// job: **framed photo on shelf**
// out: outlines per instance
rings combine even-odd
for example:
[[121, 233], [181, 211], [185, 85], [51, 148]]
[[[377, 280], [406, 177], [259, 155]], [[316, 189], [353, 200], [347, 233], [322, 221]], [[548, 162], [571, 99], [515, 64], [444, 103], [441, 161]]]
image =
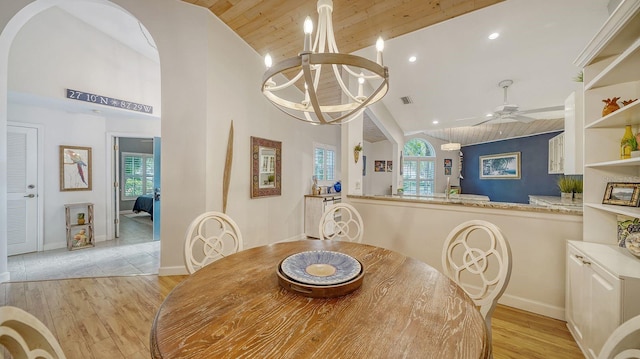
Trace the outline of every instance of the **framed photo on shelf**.
[[60, 175], [60, 191], [77, 191], [92, 190], [92, 170], [91, 147], [85, 147], [61, 145], [59, 147]]
[[520, 179], [521, 175], [520, 152], [512, 152], [510, 153], [506, 153], [482, 156], [479, 157], [479, 162], [480, 166], [479, 171], [480, 175], [480, 179]]
[[604, 193], [603, 204], [619, 205], [623, 206], [638, 207], [640, 200], [640, 183], [631, 183], [609, 182]]

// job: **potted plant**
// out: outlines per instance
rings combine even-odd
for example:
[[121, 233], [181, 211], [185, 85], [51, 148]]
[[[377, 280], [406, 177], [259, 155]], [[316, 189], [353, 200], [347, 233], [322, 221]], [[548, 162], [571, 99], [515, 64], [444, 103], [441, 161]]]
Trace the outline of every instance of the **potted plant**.
[[575, 186], [575, 181], [576, 180], [571, 177], [567, 176], [560, 176], [558, 179], [557, 184], [561, 192], [561, 198], [564, 199], [572, 199], [573, 197], [573, 193]]
[[360, 142], [359, 144], [354, 147], [354, 155], [355, 163], [357, 163], [358, 162], [360, 153], [363, 149], [363, 148]]
[[583, 197], [583, 180], [580, 178], [576, 178], [574, 181], [574, 199], [582, 199]]
[[275, 178], [275, 176], [273, 175], [269, 175], [268, 178], [268, 183], [271, 184], [274, 182]]

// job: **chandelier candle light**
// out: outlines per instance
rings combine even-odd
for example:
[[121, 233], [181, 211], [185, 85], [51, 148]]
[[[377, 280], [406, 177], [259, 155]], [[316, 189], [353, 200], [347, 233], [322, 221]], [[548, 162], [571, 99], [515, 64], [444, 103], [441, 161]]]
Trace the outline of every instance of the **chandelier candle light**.
[[[353, 55], [339, 53], [335, 40], [332, 21], [333, 2], [329, 0], [319, 0], [317, 4], [318, 18], [318, 29], [312, 46], [311, 38], [313, 23], [308, 16], [304, 23], [304, 41], [303, 50], [298, 56], [273, 64], [270, 54], [265, 55], [266, 70], [262, 82], [262, 92], [274, 105], [287, 114], [305, 122], [313, 124], [342, 124], [354, 119], [364, 111], [367, 106], [380, 100], [388, 92], [388, 68], [383, 65], [382, 53], [384, 44], [380, 37], [376, 43], [377, 62]], [[338, 91], [341, 98], [338, 103], [325, 100], [330, 97], [335, 98]], [[353, 94], [348, 85], [357, 83], [357, 94]], [[284, 81], [280, 84], [276, 83], [276, 78]], [[373, 87], [365, 86], [365, 80]], [[284, 73], [291, 75], [290, 80]], [[296, 86], [301, 91], [295, 91]]]

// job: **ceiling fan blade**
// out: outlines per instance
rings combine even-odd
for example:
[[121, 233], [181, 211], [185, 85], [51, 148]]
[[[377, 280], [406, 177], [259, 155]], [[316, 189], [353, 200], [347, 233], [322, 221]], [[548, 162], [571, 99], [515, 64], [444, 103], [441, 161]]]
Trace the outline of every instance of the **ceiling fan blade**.
[[484, 120], [474, 124], [471, 126], [478, 126], [494, 120], [499, 119], [496, 117], [490, 116], [492, 117], [487, 117]]
[[564, 105], [560, 105], [558, 106], [554, 106], [542, 108], [519, 111], [516, 113], [521, 114], [535, 113], [548, 112], [564, 110]]
[[518, 115], [515, 114], [513, 115], [508, 116], [508, 118], [514, 119], [514, 120], [525, 123], [529, 123], [538, 120], [536, 119], [531, 117]]

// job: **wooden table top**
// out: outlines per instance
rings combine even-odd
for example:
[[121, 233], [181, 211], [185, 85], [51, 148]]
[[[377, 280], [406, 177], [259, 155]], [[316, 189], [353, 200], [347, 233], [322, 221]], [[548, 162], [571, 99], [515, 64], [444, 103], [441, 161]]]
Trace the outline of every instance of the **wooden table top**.
[[[439, 271], [417, 260], [386, 249], [364, 244], [326, 240], [304, 240], [274, 244], [245, 250], [212, 263], [187, 278], [168, 295], [159, 309], [151, 331], [152, 358], [457, 358], [488, 358], [490, 350], [484, 320], [472, 301], [461, 288]], [[280, 261], [289, 255], [308, 250], [328, 250], [342, 252], [358, 259], [366, 269], [361, 288], [345, 296], [327, 299], [310, 298], [287, 291], [279, 285], [276, 273]]]

